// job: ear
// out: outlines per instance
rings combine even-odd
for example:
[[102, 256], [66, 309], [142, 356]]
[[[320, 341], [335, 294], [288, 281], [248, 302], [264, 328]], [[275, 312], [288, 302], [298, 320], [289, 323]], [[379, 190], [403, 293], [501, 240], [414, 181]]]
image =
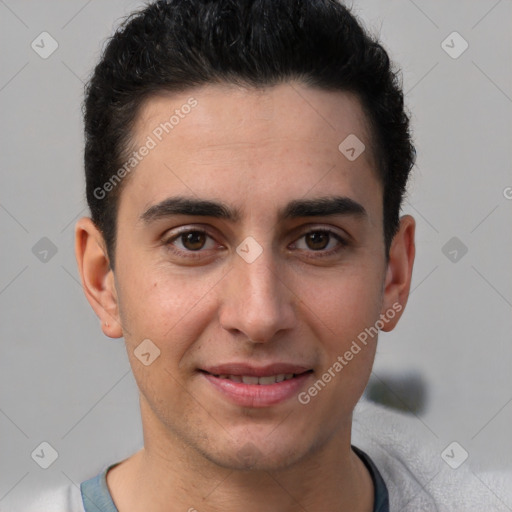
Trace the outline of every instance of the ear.
[[[381, 315], [385, 315], [388, 320], [382, 329], [384, 331], [391, 331], [396, 325], [402, 314], [408, 300], [415, 254], [415, 221], [413, 217], [409, 215], [405, 215], [400, 220], [400, 226], [398, 231], [394, 237], [390, 249], [386, 277], [384, 285]], [[392, 309], [395, 313], [390, 319], [389, 313]]]
[[113, 338], [119, 338], [123, 336], [122, 326], [120, 322], [117, 293], [115, 286], [114, 276], [107, 253], [104, 239], [101, 233], [90, 218], [82, 218], [75, 225], [75, 253], [83, 288], [87, 299], [100, 320], [103, 333], [107, 336]]

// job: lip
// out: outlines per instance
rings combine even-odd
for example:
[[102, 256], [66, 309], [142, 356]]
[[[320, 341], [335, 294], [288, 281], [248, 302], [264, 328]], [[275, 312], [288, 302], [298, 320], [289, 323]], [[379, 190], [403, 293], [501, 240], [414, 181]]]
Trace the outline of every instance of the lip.
[[[311, 368], [284, 363], [277, 363], [258, 368], [253, 366], [241, 363], [230, 363], [201, 369], [199, 373], [206, 381], [231, 402], [236, 405], [244, 407], [261, 408], [279, 404], [297, 395], [313, 374]], [[297, 374], [293, 378], [272, 384], [265, 385], [255, 384], [247, 384], [216, 376], [217, 375], [241, 375], [262, 377], [289, 373]]]

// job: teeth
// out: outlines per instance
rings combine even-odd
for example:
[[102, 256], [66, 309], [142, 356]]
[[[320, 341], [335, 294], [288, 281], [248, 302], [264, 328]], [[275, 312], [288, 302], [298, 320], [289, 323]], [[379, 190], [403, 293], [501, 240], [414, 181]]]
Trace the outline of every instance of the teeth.
[[276, 383], [277, 379], [276, 381], [277, 376], [266, 376], [264, 377], [259, 377], [259, 384], [262, 385], [268, 385]]
[[270, 376], [259, 377], [255, 376], [226, 375], [215, 375], [219, 378], [232, 380], [232, 381], [241, 383], [250, 384], [269, 385], [293, 378], [295, 374], [289, 373], [291, 374], [281, 374]]
[[246, 384], [258, 384], [259, 378], [256, 376], [242, 376], [242, 382]]

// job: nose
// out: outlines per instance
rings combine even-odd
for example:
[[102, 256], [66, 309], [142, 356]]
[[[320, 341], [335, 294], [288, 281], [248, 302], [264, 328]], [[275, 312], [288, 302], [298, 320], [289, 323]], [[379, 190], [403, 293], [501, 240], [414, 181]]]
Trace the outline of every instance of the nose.
[[264, 250], [256, 260], [249, 263], [237, 254], [234, 255], [233, 267], [226, 277], [227, 281], [222, 298], [222, 304], [220, 308], [220, 322], [222, 327], [241, 338], [248, 339], [255, 343], [265, 343], [275, 339], [278, 333], [291, 329], [295, 323], [294, 301], [296, 297], [286, 283], [286, 274], [276, 261], [271, 250]]

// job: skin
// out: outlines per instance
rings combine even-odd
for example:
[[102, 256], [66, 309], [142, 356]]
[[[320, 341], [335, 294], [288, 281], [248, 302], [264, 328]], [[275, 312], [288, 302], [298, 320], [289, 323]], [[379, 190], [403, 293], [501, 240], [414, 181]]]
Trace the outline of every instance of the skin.
[[[407, 302], [414, 259], [414, 218], [404, 215], [386, 261], [383, 236], [382, 187], [376, 172], [365, 117], [356, 97], [347, 93], [320, 91], [293, 82], [260, 91], [227, 85], [210, 85], [177, 94], [163, 94], [149, 99], [140, 111], [133, 131], [136, 148], [175, 110], [193, 96], [199, 103], [139, 164], [123, 184], [118, 213], [118, 231], [114, 272], [110, 266], [103, 238], [90, 219], [84, 217], [76, 224], [76, 254], [85, 294], [102, 323], [103, 332], [112, 339], [124, 336], [131, 367], [139, 388], [145, 447], [109, 471], [106, 481], [119, 511], [260, 511], [263, 500], [267, 512], [344, 510], [372, 511], [373, 487], [368, 471], [350, 447], [352, 412], [369, 379], [377, 341], [375, 337], [305, 406], [294, 397], [269, 407], [244, 407], [231, 403], [197, 371], [203, 366], [242, 360], [258, 367], [276, 361], [300, 364], [314, 371], [301, 391], [307, 390], [349, 348], [358, 335], [398, 303], [403, 307], [381, 330], [393, 330]], [[183, 215], [165, 217], [148, 224], [139, 219], [148, 207], [177, 195], [219, 201], [240, 210], [239, 220]], [[363, 205], [367, 215], [344, 215], [280, 219], [277, 212], [291, 200], [327, 197], [345, 196]], [[352, 163], [337, 148], [350, 133], [364, 142], [367, 149]], [[160, 349], [160, 356], [147, 367], [133, 354], [136, 347], [147, 337]], [[172, 236], [182, 227], [209, 230], [202, 249]], [[249, 264], [235, 250], [248, 235], [255, 239], [264, 252]], [[349, 242], [342, 246], [333, 236], [318, 239], [318, 231], [329, 229]], [[306, 233], [316, 231], [316, 246]]]

